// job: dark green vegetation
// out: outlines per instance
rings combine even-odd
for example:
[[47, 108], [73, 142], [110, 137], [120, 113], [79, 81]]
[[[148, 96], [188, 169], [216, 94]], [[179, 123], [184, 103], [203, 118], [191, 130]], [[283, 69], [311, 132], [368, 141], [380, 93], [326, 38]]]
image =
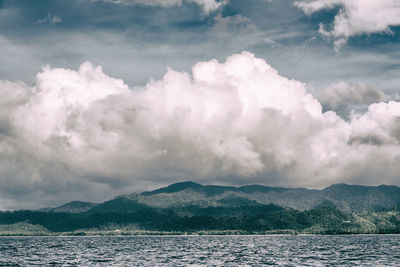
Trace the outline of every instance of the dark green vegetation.
[[174, 184], [151, 192], [121, 196], [99, 204], [75, 201], [56, 208], [49, 208], [36, 211], [26, 210], [22, 211], [0, 212], [0, 234], [122, 234], [161, 233], [194, 233], [247, 234], [284, 233], [299, 234], [304, 233], [321, 234], [380, 233], [400, 233], [400, 215], [398, 207], [400, 203], [400, 188], [395, 186], [382, 186], [374, 187], [345, 185], [345, 184], [334, 185], [322, 190], [293, 189], [258, 186], [229, 187], [215, 186], [205, 186], [191, 182]]

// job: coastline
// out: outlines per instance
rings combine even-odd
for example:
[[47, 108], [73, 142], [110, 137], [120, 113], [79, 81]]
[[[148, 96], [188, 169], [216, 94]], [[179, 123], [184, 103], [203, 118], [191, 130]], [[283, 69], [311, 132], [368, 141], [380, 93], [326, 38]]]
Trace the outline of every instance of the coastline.
[[367, 235], [400, 235], [400, 233], [380, 232], [382, 233], [353, 232], [345, 232], [331, 233], [327, 232], [323, 233], [313, 233], [298, 231], [277, 231], [255, 232], [238, 231], [234, 230], [230, 231], [206, 231], [184, 232], [179, 232], [171, 231], [173, 232], [159, 231], [121, 231], [116, 230], [112, 231], [84, 231], [64, 232], [56, 233], [58, 232], [35, 233], [7, 232], [9, 233], [1, 232], [0, 237], [75, 237], [83, 236], [88, 237], [100, 237], [122, 236], [120, 237], [129, 236], [174, 236], [181, 237], [186, 236], [190, 237], [201, 236], [349, 236], [360, 235], [358, 236]]

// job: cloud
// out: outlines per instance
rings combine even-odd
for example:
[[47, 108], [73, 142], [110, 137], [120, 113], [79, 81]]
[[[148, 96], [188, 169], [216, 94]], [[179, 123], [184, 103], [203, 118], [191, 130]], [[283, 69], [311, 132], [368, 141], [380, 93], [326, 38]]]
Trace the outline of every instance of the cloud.
[[45, 23], [54, 24], [61, 23], [62, 21], [62, 19], [60, 17], [53, 15], [49, 13], [48, 13], [46, 17], [42, 19], [40, 19], [39, 18], [38, 23]]
[[[227, 63], [221, 64], [215, 60], [196, 64], [193, 68], [193, 79], [186, 73], [181, 73], [169, 70], [162, 80], [152, 82], [138, 92], [129, 90], [123, 82], [104, 75], [99, 67], [94, 68], [88, 63], [83, 64], [77, 72], [60, 69], [46, 69], [38, 75], [37, 92], [26, 105], [20, 107], [14, 114], [14, 119], [25, 139], [33, 146], [38, 145], [44, 156], [54, 159], [53, 150], [57, 150], [56, 157], [88, 175], [101, 175], [114, 176], [128, 177], [134, 172], [150, 176], [169, 175], [165, 170], [171, 169], [173, 176], [180, 172], [184, 175], [199, 177], [233, 175], [252, 176], [263, 170], [262, 150], [270, 150], [272, 144], [277, 140], [264, 140], [255, 135], [255, 131], [263, 129], [264, 123], [281, 125], [280, 119], [291, 121], [290, 115], [295, 116], [297, 120], [314, 122], [314, 118], [322, 117], [321, 108], [318, 102], [306, 93], [302, 84], [282, 77], [262, 60], [255, 58], [252, 54], [244, 53], [228, 58]], [[289, 161], [287, 151], [277, 149], [272, 156], [278, 165], [285, 165]], [[283, 142], [291, 142], [282, 136]], [[269, 86], [264, 90], [261, 86]]]
[[377, 183], [376, 177], [380, 177], [379, 183], [398, 183], [400, 151], [400, 102], [371, 104], [365, 114], [354, 113], [348, 122], [332, 111], [323, 112], [321, 104], [306, 89], [303, 83], [285, 78], [263, 60], [248, 52], [229, 56], [224, 63], [212, 60], [195, 64], [190, 74], [169, 69], [161, 80], [151, 80], [146, 86], [130, 88], [123, 81], [104, 74], [102, 68], [86, 62], [76, 71], [67, 69], [46, 67], [38, 74], [35, 86], [29, 87], [23, 84], [3, 81], [0, 86], [3, 98], [0, 103], [0, 191], [6, 207], [25, 207], [27, 201], [33, 206], [47, 205], [73, 199], [98, 200], [118, 193], [138, 191], [149, 185], [153, 187], [183, 179], [217, 183], [229, 180], [238, 184], [259, 183], [293, 186], [325, 186], [335, 182]]
[[211, 12], [216, 10], [227, 2], [227, 0], [222, 1], [214, 0], [92, 0], [92, 2], [99, 2], [99, 1], [117, 4], [126, 5], [137, 5], [160, 6], [165, 7], [176, 6], [180, 6], [185, 2], [190, 2], [198, 4], [204, 11], [207, 14]]
[[326, 25], [322, 24], [321, 23], [319, 32], [324, 36], [335, 38], [335, 47], [338, 49], [345, 44], [350, 37], [361, 34], [384, 33], [393, 33], [390, 29], [391, 26], [400, 26], [400, 4], [398, 0], [374, 0], [370, 1], [358, 0], [306, 0], [304, 1], [296, 1], [295, 5], [301, 9], [307, 14], [311, 14], [326, 9], [331, 9], [338, 6], [340, 7], [339, 12], [336, 16], [331, 29], [326, 30]]
[[[87, 1], [74, 1], [72, 5], [63, 5], [44, 0], [50, 7], [51, 14], [61, 17], [63, 21], [62, 27], [50, 27], [37, 23], [39, 7], [32, 3], [28, 6], [8, 1], [2, 14], [7, 13], [2, 24], [2, 34], [0, 41], [3, 53], [0, 54], [0, 79], [19, 80], [32, 84], [39, 69], [46, 64], [66, 68], [74, 69], [86, 60], [103, 66], [106, 73], [112, 76], [121, 78], [130, 85], [144, 85], [150, 77], [160, 79], [165, 72], [166, 65], [177, 70], [189, 71], [194, 62], [214, 58], [221, 60], [234, 53], [245, 50], [250, 51], [265, 59], [285, 76], [306, 82], [314, 82], [320, 88], [339, 81], [355, 82], [360, 81], [386, 91], [397, 90], [399, 74], [394, 72], [400, 61], [395, 42], [375, 42], [377, 38], [370, 38], [357, 47], [335, 54], [327, 42], [320, 39], [305, 42], [305, 40], [315, 35], [313, 21], [301, 19], [304, 14], [294, 6], [292, 1], [275, 1], [268, 3], [261, 1], [231, 1], [224, 12], [216, 12], [211, 18], [205, 19], [197, 4], [191, 3], [180, 8], [176, 6], [169, 8], [149, 8], [138, 5], [128, 6], [94, 3]], [[226, 30], [216, 27], [219, 23], [227, 25]], [[47, 10], [41, 18], [46, 16]], [[219, 13], [221, 20], [217, 19]]]
[[215, 33], [215, 36], [220, 38], [232, 34], [237, 34], [254, 33], [259, 32], [257, 28], [251, 20], [241, 15], [236, 15], [224, 17], [219, 14], [214, 19], [215, 23], [211, 29], [212, 32]]
[[354, 83], [340, 82], [331, 85], [325, 89], [316, 91], [315, 95], [327, 111], [328, 110], [332, 110], [344, 117], [348, 118], [351, 111], [355, 111], [364, 112], [368, 107], [371, 104], [383, 101], [387, 101], [392, 98], [386, 94], [381, 90], [377, 88], [367, 85], [361, 82]]

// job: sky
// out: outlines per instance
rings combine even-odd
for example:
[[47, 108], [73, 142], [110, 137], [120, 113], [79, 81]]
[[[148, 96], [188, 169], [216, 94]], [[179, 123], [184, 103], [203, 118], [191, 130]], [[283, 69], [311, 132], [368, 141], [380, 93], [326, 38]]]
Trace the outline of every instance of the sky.
[[237, 185], [258, 184], [273, 186], [321, 188], [337, 183], [372, 185], [385, 184], [400, 185], [400, 0], [82, 0], [0, 0], [0, 210], [31, 209], [56, 206], [74, 200], [101, 202], [118, 195], [153, 189], [176, 182], [189, 180], [205, 184]]

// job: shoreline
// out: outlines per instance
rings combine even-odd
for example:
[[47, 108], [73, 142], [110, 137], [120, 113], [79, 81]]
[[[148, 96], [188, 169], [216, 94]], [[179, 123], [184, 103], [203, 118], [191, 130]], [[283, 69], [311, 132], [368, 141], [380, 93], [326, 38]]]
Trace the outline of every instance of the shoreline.
[[392, 236], [400, 236], [400, 233], [340, 233], [336, 234], [316, 233], [298, 233], [294, 234], [286, 233], [245, 233], [241, 234], [215, 233], [163, 233], [157, 232], [149, 233], [151, 232], [141, 233], [107, 233], [80, 232], [76, 233], [46, 233], [40, 234], [36, 233], [34, 234], [6, 233], [0, 233], [0, 238], [7, 237], [189, 237], [212, 236], [277, 236]]

